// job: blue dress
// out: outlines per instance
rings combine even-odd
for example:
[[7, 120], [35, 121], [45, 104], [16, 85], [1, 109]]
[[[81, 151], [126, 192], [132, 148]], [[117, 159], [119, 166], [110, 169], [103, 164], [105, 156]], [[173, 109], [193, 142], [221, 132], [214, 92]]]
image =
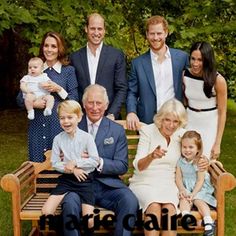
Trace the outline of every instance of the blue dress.
[[[63, 100], [57, 93], [51, 93], [54, 97], [55, 100], [53, 109], [52, 111], [52, 115], [48, 116], [43, 116], [43, 109], [35, 109], [35, 120], [29, 120], [28, 136], [28, 140], [29, 160], [35, 162], [44, 162], [44, 152], [52, 148], [53, 138], [63, 130], [60, 126], [58, 117], [57, 112], [57, 107], [59, 102]], [[65, 66], [62, 65], [61, 70], [61, 74], [52, 68], [48, 68], [44, 71], [52, 81], [56, 83], [66, 90], [68, 94], [67, 100], [68, 99], [78, 100], [78, 88], [77, 81], [74, 68], [71, 65]]]
[[[197, 175], [198, 169], [196, 165], [191, 162], [187, 162], [183, 157], [180, 157], [177, 163], [177, 166], [179, 166], [181, 170], [184, 187], [190, 192], [188, 193], [192, 192], [196, 184], [197, 179]], [[205, 180], [201, 189], [194, 197], [193, 199], [199, 199], [214, 207], [216, 207], [216, 200], [214, 196], [213, 195], [214, 191], [214, 187], [212, 185], [210, 180], [210, 176], [208, 172], [206, 172], [205, 176]]]

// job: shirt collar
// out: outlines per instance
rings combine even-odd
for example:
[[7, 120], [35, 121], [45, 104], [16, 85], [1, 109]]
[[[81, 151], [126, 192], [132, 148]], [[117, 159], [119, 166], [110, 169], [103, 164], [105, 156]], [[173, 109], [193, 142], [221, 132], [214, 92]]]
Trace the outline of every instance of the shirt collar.
[[[96, 57], [98, 54], [99, 56], [102, 49], [103, 43], [102, 41], [96, 50]], [[90, 48], [89, 47], [87, 42], [87, 51], [91, 54], [93, 55]]]
[[[171, 56], [170, 51], [168, 46], [166, 45], [165, 59], [166, 58], [170, 58]], [[157, 60], [158, 59], [158, 55], [156, 53], [155, 54], [151, 48], [150, 51], [151, 58]]]
[[99, 126], [103, 117], [98, 120], [97, 122], [93, 123], [88, 117], [87, 115], [86, 117], [88, 126], [89, 125], [91, 125], [92, 124], [96, 126], [96, 127], [100, 127]]
[[[56, 72], [60, 74], [61, 72], [62, 65], [61, 62], [57, 61], [52, 67]], [[44, 65], [44, 70], [48, 69], [49, 68], [50, 68], [46, 62], [45, 60]]]

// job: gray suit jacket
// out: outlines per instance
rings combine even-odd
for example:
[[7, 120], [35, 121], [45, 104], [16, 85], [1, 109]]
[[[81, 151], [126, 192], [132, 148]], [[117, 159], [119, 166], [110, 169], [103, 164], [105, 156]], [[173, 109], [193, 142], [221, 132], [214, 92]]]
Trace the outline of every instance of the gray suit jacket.
[[[131, 70], [129, 75], [128, 84], [127, 109], [127, 113], [132, 112], [136, 113], [140, 120], [141, 121], [148, 124], [153, 123], [153, 116], [157, 113], [156, 104], [156, 90], [152, 65], [151, 61], [150, 50], [142, 55], [134, 59], [131, 63]], [[182, 99], [182, 72], [188, 67], [189, 61], [188, 54], [183, 51], [177, 49], [169, 48], [171, 56], [173, 76], [175, 97], [181, 101]]]

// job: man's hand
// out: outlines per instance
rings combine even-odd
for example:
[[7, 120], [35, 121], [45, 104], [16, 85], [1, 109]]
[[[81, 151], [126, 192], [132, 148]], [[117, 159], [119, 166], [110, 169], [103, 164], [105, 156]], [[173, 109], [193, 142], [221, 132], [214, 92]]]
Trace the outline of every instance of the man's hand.
[[140, 126], [140, 122], [138, 116], [137, 117], [136, 113], [132, 112], [130, 114], [129, 112], [126, 118], [127, 129], [132, 130], [139, 130]]
[[83, 170], [79, 168], [75, 167], [77, 168], [74, 168], [73, 173], [75, 175], [79, 182], [84, 181], [87, 179], [87, 173]]
[[115, 118], [114, 114], [108, 114], [106, 117], [113, 121], [115, 120]]

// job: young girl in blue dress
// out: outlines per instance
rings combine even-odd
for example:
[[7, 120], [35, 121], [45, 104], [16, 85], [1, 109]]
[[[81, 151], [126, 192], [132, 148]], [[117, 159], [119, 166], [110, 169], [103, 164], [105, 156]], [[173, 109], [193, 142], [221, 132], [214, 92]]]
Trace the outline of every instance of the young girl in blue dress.
[[197, 167], [198, 161], [202, 154], [202, 140], [200, 134], [195, 131], [187, 131], [183, 136], [181, 142], [181, 150], [182, 156], [179, 160], [177, 164], [176, 173], [176, 183], [179, 190], [179, 195], [180, 201], [179, 205], [182, 215], [183, 216], [190, 213], [192, 206], [195, 205], [200, 213], [202, 214], [205, 228], [204, 236], [213, 236], [215, 227], [213, 219], [211, 218], [209, 205], [216, 208], [216, 200], [214, 196], [213, 197], [214, 189], [212, 185], [211, 185], [209, 172], [203, 171], [199, 171]]
[[[67, 100], [60, 103], [58, 107], [58, 114], [61, 127], [64, 130], [55, 137], [53, 142], [51, 162], [53, 168], [62, 173], [62, 174], [59, 178], [58, 184], [45, 203], [42, 209], [42, 215], [53, 215], [66, 194], [70, 192], [74, 192], [78, 194], [82, 202], [82, 213], [84, 217], [93, 214], [94, 204], [95, 202], [92, 185], [93, 176], [93, 172], [98, 165], [99, 161], [99, 156], [97, 150], [96, 145], [92, 136], [86, 132], [79, 129], [78, 124], [82, 117], [82, 111], [78, 102], [71, 100]], [[92, 230], [88, 230], [93, 228], [93, 218], [88, 218], [88, 227], [85, 227], [88, 231], [86, 235], [92, 235]]]

